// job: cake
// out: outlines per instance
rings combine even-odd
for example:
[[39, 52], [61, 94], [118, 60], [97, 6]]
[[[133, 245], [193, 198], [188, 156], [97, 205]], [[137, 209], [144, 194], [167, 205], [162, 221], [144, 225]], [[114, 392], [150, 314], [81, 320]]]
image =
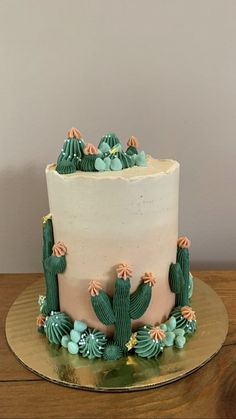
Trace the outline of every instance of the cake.
[[75, 127], [68, 132], [56, 164], [47, 165], [46, 174], [50, 213], [43, 218], [43, 261], [46, 295], [39, 297], [40, 313], [37, 319], [38, 330], [44, 334], [52, 344], [61, 345], [73, 354], [91, 358], [117, 359], [130, 353], [147, 358], [157, 357], [168, 346], [184, 347], [186, 340], [196, 329], [196, 317], [190, 303], [192, 294], [192, 277], [189, 271], [189, 254], [190, 240], [184, 236], [178, 238], [178, 220], [179, 162], [168, 159], [157, 159], [138, 151], [139, 142], [135, 136], [130, 137], [125, 151], [115, 133], [109, 133], [102, 137], [98, 147], [83, 140], [81, 134]]

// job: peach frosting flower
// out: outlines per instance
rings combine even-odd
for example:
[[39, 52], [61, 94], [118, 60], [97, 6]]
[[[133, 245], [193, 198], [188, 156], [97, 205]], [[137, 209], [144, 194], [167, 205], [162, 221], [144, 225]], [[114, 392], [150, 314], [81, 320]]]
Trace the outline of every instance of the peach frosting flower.
[[181, 308], [181, 313], [183, 317], [189, 321], [196, 320], [195, 310], [194, 312], [193, 309], [189, 306], [184, 306], [182, 307]]
[[79, 139], [81, 138], [81, 134], [79, 130], [73, 127], [67, 132], [67, 138], [75, 138]]
[[155, 286], [154, 285], [156, 282], [156, 278], [154, 276], [152, 272], [144, 272], [146, 273], [142, 276], [141, 280], [142, 279], [144, 283], [148, 283], [150, 287], [151, 286]]
[[163, 340], [165, 337], [166, 336], [163, 330], [158, 326], [154, 326], [150, 331], [149, 333], [151, 338], [155, 340]]
[[89, 155], [96, 155], [98, 152], [97, 148], [93, 145], [93, 144], [89, 143], [84, 147], [83, 153], [84, 151], [84, 154]]
[[128, 278], [132, 277], [132, 271], [133, 273], [131, 266], [125, 263], [120, 263], [122, 264], [119, 264], [116, 270], [118, 277], [119, 278], [123, 278], [125, 281]]
[[101, 281], [93, 280], [91, 282], [90, 280], [88, 291], [90, 294], [90, 295], [94, 297], [95, 296], [99, 294], [99, 290], [102, 289], [102, 286], [100, 282]]
[[54, 245], [52, 249], [52, 252], [53, 256], [58, 256], [56, 257], [65, 256], [67, 252], [67, 248], [63, 242], [59, 241], [55, 244]]
[[189, 237], [183, 236], [181, 236], [177, 241], [177, 243], [178, 247], [183, 248], [189, 248], [191, 244], [191, 241], [187, 238]]
[[45, 315], [41, 314], [37, 317], [36, 322], [37, 320], [37, 326], [40, 327], [44, 326], [45, 321], [46, 317]]
[[139, 142], [137, 138], [135, 136], [131, 136], [128, 141], [127, 144], [128, 146], [132, 146], [136, 148], [139, 146]]

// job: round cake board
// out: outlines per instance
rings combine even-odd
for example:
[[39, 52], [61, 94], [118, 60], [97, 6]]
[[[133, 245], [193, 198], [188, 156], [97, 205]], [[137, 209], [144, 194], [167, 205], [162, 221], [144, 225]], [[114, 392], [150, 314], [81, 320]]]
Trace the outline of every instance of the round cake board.
[[191, 304], [197, 315], [198, 328], [194, 335], [188, 338], [184, 350], [173, 347], [165, 348], [163, 353], [157, 359], [144, 359], [133, 354], [116, 361], [109, 361], [102, 359], [90, 360], [79, 355], [71, 355], [65, 348], [49, 343], [45, 336], [37, 332], [36, 323], [36, 318], [39, 312], [39, 308], [37, 304], [38, 296], [44, 294], [44, 280], [38, 280], [24, 290], [13, 303], [8, 313], [6, 321], [6, 338], [11, 349], [20, 362], [31, 371], [52, 382], [74, 388], [96, 391], [115, 392], [133, 391], [154, 388], [177, 380], [195, 371], [211, 359], [220, 349], [226, 337], [228, 329], [228, 316], [223, 302], [213, 289], [201, 280], [194, 278], [194, 294]]

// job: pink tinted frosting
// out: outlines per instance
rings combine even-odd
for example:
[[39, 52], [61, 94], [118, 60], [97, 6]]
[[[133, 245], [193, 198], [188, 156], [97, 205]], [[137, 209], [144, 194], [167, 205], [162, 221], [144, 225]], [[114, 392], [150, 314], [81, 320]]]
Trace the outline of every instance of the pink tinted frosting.
[[193, 310], [190, 306], [183, 306], [181, 309], [181, 313], [184, 318], [190, 321], [195, 320], [196, 320], [196, 316], [194, 311]]
[[84, 154], [89, 155], [96, 155], [98, 152], [97, 148], [94, 145], [90, 143], [88, 143], [84, 148]]
[[133, 273], [131, 266], [125, 263], [120, 263], [122, 264], [119, 264], [116, 270], [118, 278], [123, 278], [125, 281], [128, 278], [132, 277], [132, 273]]
[[81, 138], [81, 134], [79, 130], [73, 127], [67, 132], [67, 138], [75, 138], [79, 139]]
[[131, 136], [128, 141], [127, 144], [128, 146], [132, 146], [136, 148], [140, 145], [139, 144], [138, 140], [135, 136]]
[[102, 289], [102, 286], [100, 282], [101, 281], [93, 280], [91, 281], [90, 281], [88, 290], [91, 296], [95, 296], [99, 294], [99, 290]]
[[58, 256], [56, 257], [65, 256], [67, 253], [67, 248], [63, 242], [59, 241], [55, 244], [54, 245], [52, 249], [52, 252], [53, 256]]
[[142, 276], [141, 280], [142, 279], [144, 283], [148, 283], [150, 286], [154, 286], [156, 282], [156, 278], [154, 276], [152, 272], [144, 272], [146, 273]]
[[164, 332], [159, 326], [156, 326], [152, 328], [149, 333], [151, 338], [157, 340], [163, 340], [165, 337], [166, 336]]
[[178, 247], [183, 248], [189, 248], [191, 244], [191, 241], [187, 238], [189, 237], [183, 236], [181, 236], [177, 241], [177, 243]]

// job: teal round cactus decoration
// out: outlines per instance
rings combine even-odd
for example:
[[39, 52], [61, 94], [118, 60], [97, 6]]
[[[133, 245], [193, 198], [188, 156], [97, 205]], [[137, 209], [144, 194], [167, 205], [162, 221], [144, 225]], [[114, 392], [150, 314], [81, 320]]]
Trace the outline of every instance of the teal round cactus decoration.
[[121, 348], [115, 343], [113, 342], [108, 342], [104, 349], [103, 356], [104, 359], [109, 360], [116, 360], [120, 359], [123, 355]]
[[183, 329], [185, 333], [186, 334], [190, 334], [194, 333], [197, 327], [197, 324], [196, 317], [195, 313], [190, 306], [184, 306], [182, 307], [177, 307], [172, 310], [171, 315], [171, 316], [175, 317], [176, 321], [176, 325], [177, 329]]
[[100, 150], [103, 142], [104, 143], [108, 144], [110, 148], [112, 148], [117, 145], [120, 145], [121, 143], [119, 139], [116, 134], [111, 132], [112, 133], [108, 133], [104, 136], [101, 139], [98, 147], [99, 147]]
[[101, 284], [97, 281], [90, 281], [89, 290], [91, 297], [91, 302], [94, 310], [99, 320], [106, 325], [114, 325], [115, 329], [113, 339], [116, 344], [120, 347], [124, 354], [128, 352], [127, 344], [130, 339], [132, 332], [131, 319], [137, 319], [143, 315], [147, 308], [150, 302], [152, 293], [152, 287], [155, 283], [155, 279], [152, 273], [146, 273], [142, 278], [142, 282], [134, 293], [130, 294], [130, 287], [131, 289], [130, 279], [132, 276], [132, 270], [130, 266], [126, 264], [120, 264], [117, 269], [117, 278], [115, 284], [115, 290], [112, 300], [102, 289]]
[[135, 349], [135, 353], [141, 357], [148, 358], [156, 358], [159, 354], [163, 352], [165, 344], [164, 345], [164, 340], [166, 336], [165, 332], [158, 326], [155, 327], [147, 325], [139, 329], [136, 336], [137, 342], [134, 348]]
[[52, 312], [51, 315], [46, 317], [44, 326], [46, 335], [50, 343], [59, 344], [61, 344], [62, 337], [67, 334], [69, 334], [73, 326], [73, 323], [69, 316], [65, 313], [61, 312]]
[[60, 311], [59, 302], [58, 279], [56, 274], [61, 273], [66, 269], [66, 260], [65, 256], [67, 251], [66, 247], [63, 242], [58, 242], [54, 244], [53, 226], [52, 221], [50, 213], [49, 215], [44, 217], [43, 222], [43, 264], [44, 274], [46, 286], [46, 300], [44, 304], [43, 313], [47, 315], [51, 313], [51, 311]]
[[171, 291], [175, 293], [176, 297], [175, 302], [175, 307], [184, 306], [189, 306], [190, 283], [189, 266], [190, 268], [189, 255], [190, 240], [186, 237], [180, 237], [177, 242], [177, 254], [176, 263], [171, 263], [169, 271], [169, 283]]
[[85, 144], [81, 137], [81, 133], [75, 128], [71, 128], [67, 134], [67, 138], [64, 143], [63, 147], [57, 161], [57, 165], [56, 170], [61, 174], [67, 174], [72, 173], [76, 170], [79, 170], [80, 166], [80, 162], [83, 155], [83, 151]]
[[87, 357], [90, 359], [101, 358], [103, 354], [104, 348], [107, 342], [107, 338], [105, 334], [100, 331], [93, 329], [88, 328], [82, 335], [80, 340], [78, 344], [79, 346], [79, 352], [83, 357]]

